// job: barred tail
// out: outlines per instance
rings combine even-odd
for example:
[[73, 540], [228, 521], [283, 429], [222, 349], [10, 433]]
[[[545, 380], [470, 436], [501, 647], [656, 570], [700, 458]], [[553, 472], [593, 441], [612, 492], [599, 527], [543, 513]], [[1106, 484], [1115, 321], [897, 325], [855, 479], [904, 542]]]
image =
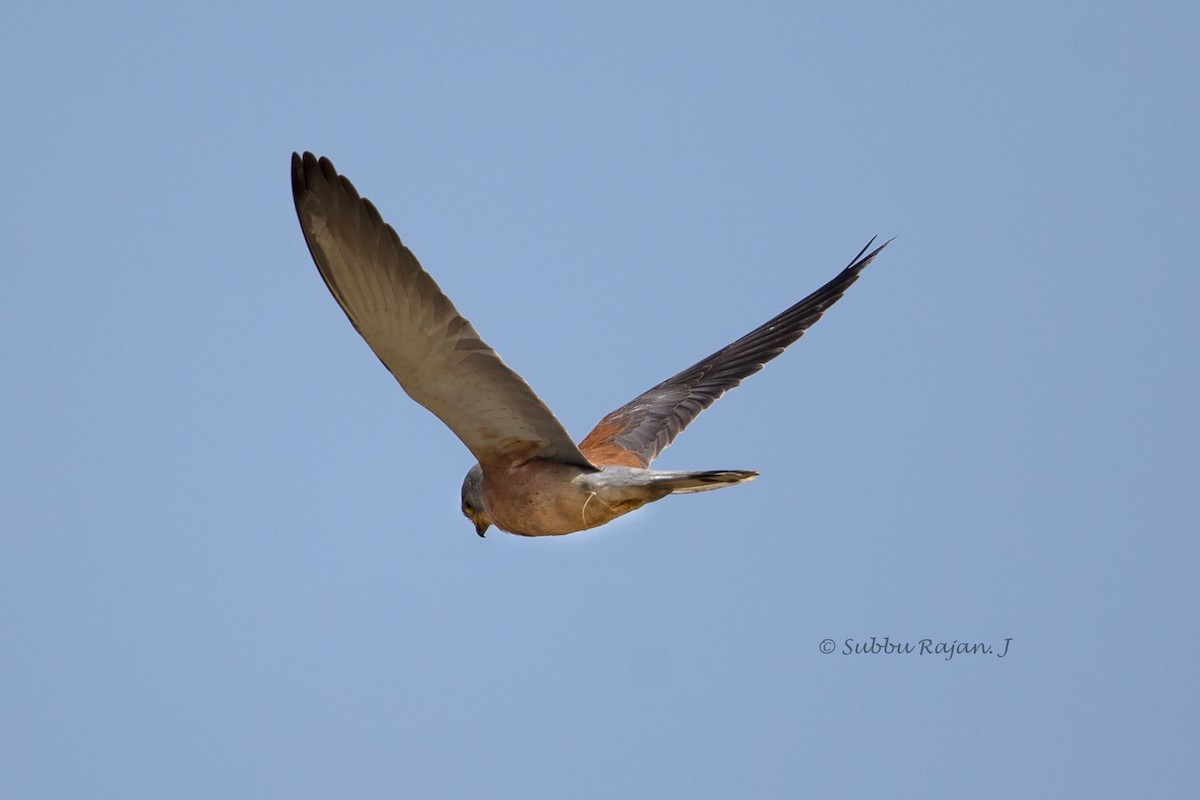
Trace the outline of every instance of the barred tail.
[[691, 493], [711, 490], [749, 481], [757, 477], [759, 473], [753, 470], [711, 470], [707, 471], [655, 471], [650, 483], [657, 487], [665, 489], [672, 493]]

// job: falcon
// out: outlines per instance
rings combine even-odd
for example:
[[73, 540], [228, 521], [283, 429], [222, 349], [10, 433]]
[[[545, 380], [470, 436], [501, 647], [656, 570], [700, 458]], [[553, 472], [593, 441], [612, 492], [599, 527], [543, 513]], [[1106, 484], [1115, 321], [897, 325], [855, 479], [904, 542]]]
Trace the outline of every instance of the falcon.
[[872, 249], [873, 238], [834, 279], [751, 332], [608, 413], [578, 445], [529, 385], [502, 361], [460, 313], [376, 209], [327, 158], [292, 153], [292, 188], [300, 227], [321, 276], [355, 329], [411, 398], [437, 416], [466, 446], [476, 460], [462, 483], [461, 508], [481, 538], [490, 526], [522, 536], [555, 536], [594, 528], [667, 495], [706, 491], [749, 481], [759, 475], [755, 470], [650, 470], [651, 463], [704, 409], [783, 352], [840, 299], [887, 243]]

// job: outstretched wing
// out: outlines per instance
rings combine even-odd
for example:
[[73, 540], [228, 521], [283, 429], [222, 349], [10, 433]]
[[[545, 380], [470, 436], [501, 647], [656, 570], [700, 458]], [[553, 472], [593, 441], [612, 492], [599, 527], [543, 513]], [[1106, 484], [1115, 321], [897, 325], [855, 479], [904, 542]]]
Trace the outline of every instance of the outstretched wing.
[[303, 234], [326, 285], [362, 337], [405, 390], [416, 401], [440, 418], [463, 442], [481, 464], [521, 462], [536, 457], [549, 458], [586, 467], [591, 466], [560, 423], [520, 376], [508, 368], [457, 310], [369, 201], [360, 197], [350, 181], [338, 174], [329, 159], [293, 153], [291, 168], [295, 204]]
[[646, 467], [663, 451], [684, 428], [723, 394], [760, 369], [795, 341], [833, 305], [856, 280], [861, 272], [888, 243], [869, 252], [873, 238], [846, 268], [824, 286], [745, 336], [649, 390], [606, 416], [580, 444], [580, 449], [594, 464]]

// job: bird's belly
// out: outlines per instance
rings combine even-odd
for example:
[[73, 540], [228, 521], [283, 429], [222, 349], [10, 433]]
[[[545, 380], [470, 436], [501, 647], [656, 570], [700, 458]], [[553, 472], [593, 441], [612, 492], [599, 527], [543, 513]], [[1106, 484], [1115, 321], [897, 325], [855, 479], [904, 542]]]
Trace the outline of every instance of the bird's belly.
[[601, 500], [594, 491], [588, 490], [575, 480], [583, 471], [578, 467], [549, 461], [535, 460], [522, 465], [491, 473], [484, 469], [483, 498], [492, 521], [502, 530], [523, 536], [543, 536], [562, 535], [596, 527], [643, 505], [648, 498], [629, 498]]

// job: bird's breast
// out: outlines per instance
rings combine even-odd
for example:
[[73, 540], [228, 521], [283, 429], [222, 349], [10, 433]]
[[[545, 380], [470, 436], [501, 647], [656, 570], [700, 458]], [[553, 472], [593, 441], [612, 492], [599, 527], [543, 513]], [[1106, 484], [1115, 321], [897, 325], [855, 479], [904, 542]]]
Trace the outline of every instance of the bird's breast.
[[576, 479], [585, 472], [579, 466], [543, 459], [535, 459], [522, 464], [503, 467], [483, 467], [483, 498], [489, 515], [498, 527], [511, 533], [528, 536], [562, 535], [601, 525], [637, 506], [617, 510], [610, 504], [603, 502]]

